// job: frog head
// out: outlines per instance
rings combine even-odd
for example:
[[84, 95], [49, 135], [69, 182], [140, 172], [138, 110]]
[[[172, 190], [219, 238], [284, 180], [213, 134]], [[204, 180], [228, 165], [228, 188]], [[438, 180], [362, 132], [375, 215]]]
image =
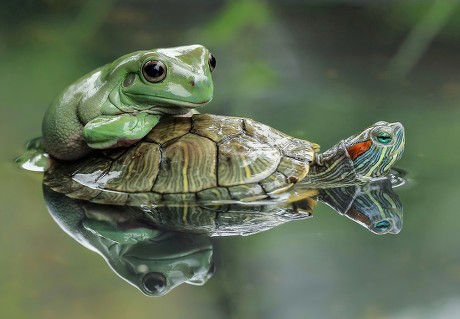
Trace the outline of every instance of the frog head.
[[188, 112], [192, 109], [201, 107], [210, 102], [213, 96], [213, 85], [211, 73], [216, 65], [216, 59], [206, 48], [200, 45], [192, 45], [178, 47], [135, 52], [124, 56], [116, 60], [106, 69], [108, 82], [117, 82], [117, 86], [110, 92], [107, 105], [103, 106], [102, 113], [108, 115], [116, 114], [118, 109], [121, 113], [144, 112], [152, 114], [183, 114]]
[[212, 258], [213, 248], [207, 236], [200, 234], [185, 233], [164, 231], [151, 240], [140, 241], [134, 245], [125, 245], [115, 253], [121, 262], [116, 267], [112, 266], [117, 273], [127, 281], [142, 291], [145, 295], [152, 296], [163, 296], [176, 287], [184, 283], [195, 285], [204, 285], [213, 275], [215, 268]]

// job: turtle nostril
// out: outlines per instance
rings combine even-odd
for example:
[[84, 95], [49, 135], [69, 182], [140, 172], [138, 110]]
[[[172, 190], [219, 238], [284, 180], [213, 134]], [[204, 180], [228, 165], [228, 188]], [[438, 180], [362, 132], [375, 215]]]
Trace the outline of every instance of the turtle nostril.
[[190, 80], [190, 84], [193, 88], [195, 86], [195, 82], [193, 79], [191, 82]]

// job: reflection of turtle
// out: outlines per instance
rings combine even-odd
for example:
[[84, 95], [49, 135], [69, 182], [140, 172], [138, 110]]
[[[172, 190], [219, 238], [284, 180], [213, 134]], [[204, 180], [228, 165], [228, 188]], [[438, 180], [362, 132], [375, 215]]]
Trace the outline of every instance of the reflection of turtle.
[[346, 186], [370, 180], [387, 174], [394, 163], [401, 157], [404, 147], [404, 130], [402, 124], [379, 122], [367, 128], [361, 133], [340, 142], [324, 153], [319, 154], [319, 145], [303, 140], [293, 138], [265, 125], [248, 119], [209, 115], [195, 115], [191, 117], [166, 117], [140, 142], [131, 148], [122, 148], [96, 153], [89, 157], [73, 163], [56, 163], [45, 174], [44, 183], [54, 190], [66, 194], [70, 197], [89, 200], [93, 202], [126, 205], [154, 205], [181, 200], [216, 201], [222, 202], [230, 200], [255, 201], [282, 196], [295, 185], [319, 188]]
[[154, 223], [164, 228], [189, 232], [205, 233], [212, 236], [250, 235], [264, 231], [293, 220], [298, 220], [310, 217], [316, 205], [317, 200], [329, 206], [339, 213], [346, 216], [376, 234], [397, 233], [401, 232], [403, 208], [402, 204], [397, 194], [393, 192], [392, 185], [389, 178], [384, 178], [362, 185], [354, 185], [345, 187], [314, 190], [314, 189], [305, 190], [295, 189], [298, 193], [302, 194], [302, 199], [293, 202], [285, 201], [239, 202], [224, 204], [218, 204], [194, 202], [186, 202], [172, 203], [160, 206], [147, 206], [141, 208]]
[[[292, 220], [303, 219], [311, 215], [297, 212], [299, 202], [274, 201], [256, 204], [249, 202], [237, 202], [229, 204], [198, 206], [186, 202], [154, 207], [140, 207], [100, 204], [71, 198], [51, 190], [45, 184], [44, 195], [50, 213], [63, 230], [84, 246], [100, 254], [119, 276], [149, 296], [161, 296], [183, 283], [202, 285], [211, 277], [215, 269], [212, 259], [213, 247], [207, 236], [251, 235], [267, 230]], [[373, 232], [379, 234], [400, 232], [402, 224], [402, 206], [397, 195], [393, 192], [390, 180], [385, 178], [360, 186], [324, 189], [309, 197], [304, 197], [302, 210], [310, 212], [318, 199]]]

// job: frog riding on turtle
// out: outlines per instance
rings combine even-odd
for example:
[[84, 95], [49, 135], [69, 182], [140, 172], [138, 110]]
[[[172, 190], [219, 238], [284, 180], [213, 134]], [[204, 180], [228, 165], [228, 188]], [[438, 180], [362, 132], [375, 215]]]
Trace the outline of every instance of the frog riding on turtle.
[[128, 146], [140, 140], [155, 126], [162, 115], [176, 115], [185, 114], [208, 103], [213, 98], [213, 85], [211, 73], [216, 65], [216, 60], [206, 48], [200, 45], [187, 46], [130, 53], [89, 73], [65, 89], [48, 108], [43, 121], [43, 146], [50, 155], [61, 160], [75, 160], [83, 157], [93, 149], [104, 149], [119, 146]]
[[141, 140], [132, 147], [97, 151], [78, 161], [70, 162], [56, 162], [45, 172], [44, 184], [56, 191], [71, 197], [98, 203], [124, 205], [156, 205], [192, 201], [220, 203], [231, 201], [257, 202], [267, 200], [288, 200], [294, 202], [302, 199], [305, 190], [316, 188], [329, 188], [360, 184], [388, 175], [392, 166], [402, 155], [405, 141], [404, 128], [400, 123], [378, 122], [359, 133], [339, 142], [324, 153], [319, 153], [319, 145], [307, 141], [291, 137], [268, 126], [250, 119], [204, 114], [196, 114], [189, 117], [163, 117], [155, 127]]
[[[318, 144], [288, 136], [264, 124], [244, 118], [189, 113], [190, 109], [206, 104], [212, 97], [212, 84], [211, 73], [217, 62], [205, 47], [196, 45], [176, 48], [136, 52], [122, 57], [82, 78], [65, 90], [49, 108], [43, 122], [43, 140], [31, 145], [31, 151], [41, 148], [54, 159], [45, 174], [44, 182], [56, 191], [64, 193], [71, 197], [84, 199], [96, 202], [132, 205], [182, 200], [219, 201], [254, 201], [287, 197], [291, 200], [302, 196], [301, 188], [318, 188], [339, 187], [365, 182], [388, 175], [391, 168], [403, 153], [405, 139], [403, 126], [399, 123], [378, 122], [359, 133], [341, 141], [324, 153], [320, 153]], [[46, 159], [40, 165], [49, 165]]]

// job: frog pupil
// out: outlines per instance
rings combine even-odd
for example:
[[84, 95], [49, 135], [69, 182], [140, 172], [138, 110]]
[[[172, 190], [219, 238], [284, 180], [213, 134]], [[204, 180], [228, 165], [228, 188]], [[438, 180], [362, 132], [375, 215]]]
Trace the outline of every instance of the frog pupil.
[[153, 78], [160, 76], [164, 71], [163, 67], [161, 65], [157, 64], [150, 64], [146, 66], [145, 69], [146, 74]]
[[377, 139], [380, 143], [385, 144], [386, 144], [390, 143], [392, 139], [390, 135], [390, 134], [384, 132], [377, 134]]
[[151, 293], [156, 294], [161, 293], [165, 288], [166, 284], [166, 280], [164, 276], [160, 273], [148, 273], [143, 279], [143, 284], [146, 290], [147, 290]]
[[166, 68], [164, 64], [162, 62], [158, 61], [148, 61], [148, 62], [144, 64], [143, 71], [143, 73], [146, 79], [150, 82], [159, 82], [165, 78], [166, 74]]
[[216, 59], [211, 53], [209, 56], [209, 60], [210, 70], [213, 71], [216, 66]]

